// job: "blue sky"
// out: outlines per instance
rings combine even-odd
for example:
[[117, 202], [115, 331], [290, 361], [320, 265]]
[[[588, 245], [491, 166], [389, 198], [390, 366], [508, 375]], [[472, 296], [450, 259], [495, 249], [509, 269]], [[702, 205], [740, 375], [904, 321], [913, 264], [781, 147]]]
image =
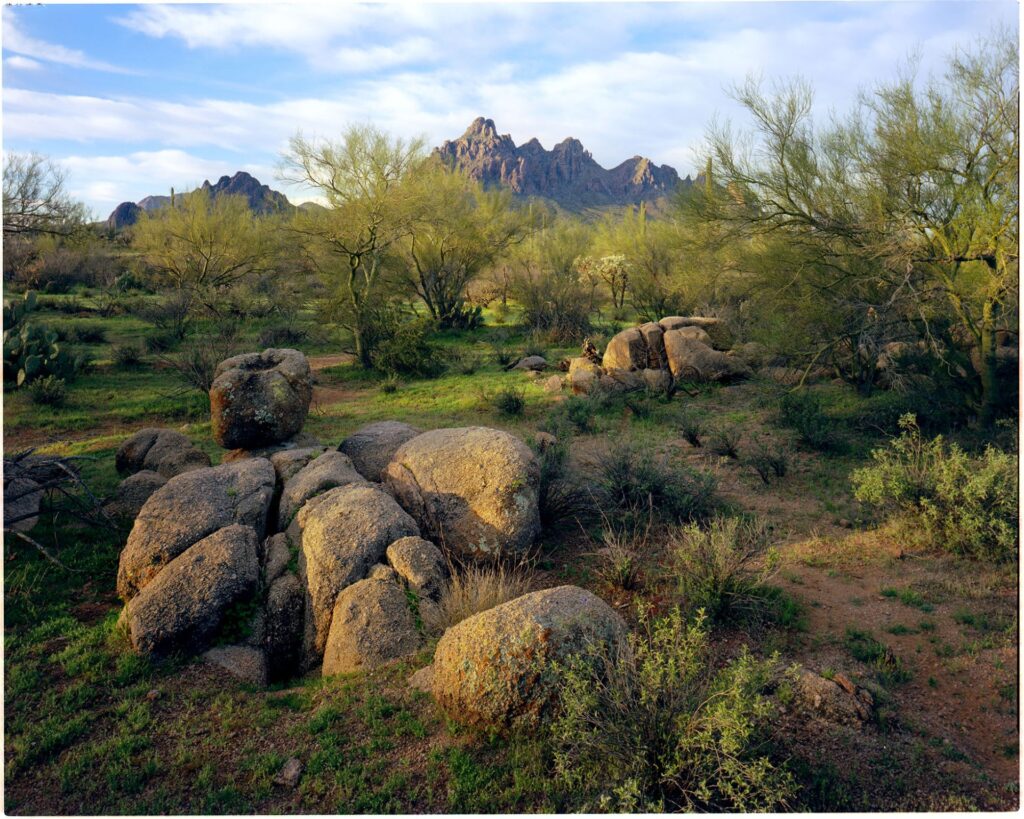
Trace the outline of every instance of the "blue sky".
[[244, 168], [298, 202], [310, 196], [275, 180], [276, 165], [289, 137], [300, 129], [308, 136], [337, 136], [349, 123], [370, 121], [398, 136], [425, 135], [432, 145], [459, 135], [476, 115], [485, 115], [519, 144], [536, 135], [547, 148], [569, 135], [577, 137], [608, 168], [637, 153], [674, 166], [684, 175], [693, 172], [702, 135], [712, 116], [742, 120], [726, 89], [752, 72], [771, 78], [799, 75], [813, 81], [819, 113], [848, 108], [859, 89], [891, 76], [915, 49], [923, 72], [938, 70], [956, 44], [969, 44], [999, 23], [1017, 27], [1017, 4], [1006, 2], [739, 3], [372, 4], [88, 5], [10, 6], [3, 8], [3, 150], [40, 151], [66, 165], [71, 191], [104, 218], [118, 202], [192, 186]]

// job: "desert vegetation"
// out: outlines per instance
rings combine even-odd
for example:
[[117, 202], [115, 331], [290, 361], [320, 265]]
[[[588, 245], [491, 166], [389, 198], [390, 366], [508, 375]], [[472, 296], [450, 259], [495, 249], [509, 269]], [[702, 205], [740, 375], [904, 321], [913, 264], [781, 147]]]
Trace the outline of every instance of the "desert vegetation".
[[808, 84], [737, 87], [750, 132], [710, 127], [702, 176], [650, 213], [646, 205], [576, 211], [484, 185], [415, 141], [360, 124], [327, 141], [296, 135], [282, 158], [280, 176], [309, 185], [320, 204], [255, 213], [244, 197], [184, 192], [127, 227], [95, 222], [67, 195], [64, 172], [41, 156], [6, 154], [4, 166], [5, 803], [10, 814], [911, 810], [1010, 809], [1018, 804], [1018, 77], [1016, 40], [999, 34], [950, 58], [945, 76], [883, 83], [826, 126], [814, 121]]

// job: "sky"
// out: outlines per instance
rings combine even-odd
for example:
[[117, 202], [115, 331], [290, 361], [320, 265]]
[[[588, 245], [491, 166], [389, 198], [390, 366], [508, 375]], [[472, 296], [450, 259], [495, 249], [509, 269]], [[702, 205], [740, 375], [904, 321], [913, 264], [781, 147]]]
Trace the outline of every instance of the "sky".
[[370, 122], [396, 136], [425, 136], [431, 146], [459, 136], [476, 116], [489, 117], [519, 145], [535, 136], [548, 148], [570, 135], [580, 139], [600, 164], [609, 168], [638, 153], [686, 174], [696, 172], [701, 141], [712, 118], [747, 124], [728, 89], [752, 73], [768, 81], [803, 76], [816, 88], [816, 117], [848, 110], [859, 91], [892, 77], [916, 52], [922, 74], [939, 71], [954, 47], [971, 44], [1000, 24], [1018, 30], [1016, 2], [946, 2], [492, 3], [17, 5], [2, 9], [3, 151], [40, 152], [66, 167], [70, 192], [104, 219], [119, 202], [185, 189], [244, 169], [299, 203], [312, 195], [277, 180], [279, 162], [291, 136], [335, 138], [350, 124]]

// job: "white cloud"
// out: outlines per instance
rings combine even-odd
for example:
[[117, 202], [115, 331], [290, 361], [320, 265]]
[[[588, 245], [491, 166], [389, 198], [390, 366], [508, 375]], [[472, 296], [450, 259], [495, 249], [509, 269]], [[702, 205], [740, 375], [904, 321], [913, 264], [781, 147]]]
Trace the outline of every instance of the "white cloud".
[[23, 32], [18, 26], [12, 13], [8, 8], [3, 15], [3, 48], [29, 58], [66, 65], [77, 68], [124, 74], [134, 73], [126, 69], [88, 57], [84, 52], [34, 38]]
[[41, 63], [27, 57], [15, 55], [4, 59], [4, 65], [13, 70], [36, 71], [43, 67]]
[[75, 197], [87, 202], [103, 219], [119, 202], [136, 201], [148, 195], [165, 195], [173, 188], [180, 192], [194, 189], [207, 179], [214, 183], [223, 175], [229, 175], [244, 169], [265, 183], [273, 184], [273, 169], [267, 165], [249, 164], [232, 164], [228, 161], [204, 158], [181, 150], [169, 149], [154, 151], [141, 151], [122, 156], [94, 156], [72, 155], [56, 160], [69, 171], [69, 192]]

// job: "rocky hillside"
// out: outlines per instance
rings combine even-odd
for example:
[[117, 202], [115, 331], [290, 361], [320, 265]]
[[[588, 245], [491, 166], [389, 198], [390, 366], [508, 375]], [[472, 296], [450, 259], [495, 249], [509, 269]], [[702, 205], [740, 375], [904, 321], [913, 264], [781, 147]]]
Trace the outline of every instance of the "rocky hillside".
[[[238, 195], [245, 196], [251, 209], [255, 212], [262, 215], [283, 212], [293, 207], [285, 195], [260, 182], [247, 172], [240, 171], [231, 176], [223, 176], [213, 185], [207, 179], [198, 190], [208, 191], [213, 198], [222, 195]], [[142, 212], [151, 212], [170, 205], [171, 199], [170, 195], [150, 195], [135, 203], [125, 202], [118, 205], [107, 220], [108, 227], [116, 231], [134, 224]]]
[[521, 195], [547, 198], [570, 210], [611, 205], [624, 205], [656, 200], [669, 195], [680, 185], [692, 185], [689, 176], [681, 180], [674, 168], [666, 165], [658, 166], [647, 158], [635, 156], [608, 170], [599, 165], [578, 139], [569, 137], [547, 151], [535, 137], [518, 147], [508, 134], [499, 135], [493, 121], [480, 116], [458, 139], [445, 141], [435, 152], [446, 162], [465, 171], [488, 186], [506, 186]]

